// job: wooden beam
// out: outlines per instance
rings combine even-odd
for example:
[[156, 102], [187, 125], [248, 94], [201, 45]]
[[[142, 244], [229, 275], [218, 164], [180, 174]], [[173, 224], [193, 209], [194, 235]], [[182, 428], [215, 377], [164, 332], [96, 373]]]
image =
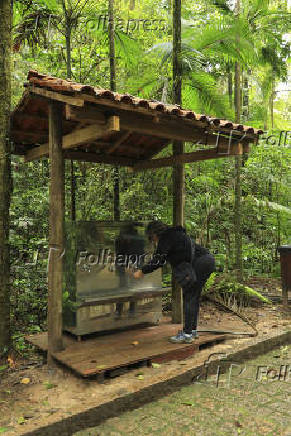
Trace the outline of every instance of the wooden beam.
[[147, 118], [141, 118], [131, 114], [133, 116], [123, 115], [120, 116], [120, 125], [121, 129], [129, 130], [130, 129], [134, 132], [141, 134], [148, 135], [165, 139], [187, 142], [198, 144], [216, 145], [217, 144], [227, 146], [230, 140], [221, 134], [218, 139], [217, 135], [210, 132], [209, 133], [203, 129], [198, 130], [196, 127], [178, 121], [174, 121], [167, 123], [162, 121], [158, 123], [153, 122]]
[[108, 154], [110, 154], [114, 152], [124, 141], [126, 141], [131, 134], [133, 132], [129, 131], [127, 131], [121, 135], [116, 141], [107, 151]]
[[48, 150], [48, 144], [44, 144], [44, 145], [39, 146], [32, 149], [27, 152], [24, 156], [24, 162], [29, 162], [34, 160], [39, 159], [43, 157], [47, 157], [49, 153]]
[[68, 120], [80, 122], [97, 123], [101, 123], [105, 124], [106, 122], [106, 117], [102, 111], [98, 111], [94, 108], [92, 112], [90, 105], [89, 107], [87, 106], [83, 108], [85, 110], [76, 110], [76, 108], [68, 104], [66, 106], [66, 119]]
[[12, 122], [13, 125], [14, 121], [14, 120], [21, 122], [25, 120], [34, 121], [48, 122], [48, 118], [47, 115], [43, 115], [35, 114], [35, 115], [27, 113], [21, 113], [17, 112], [16, 114], [12, 114], [11, 118]]
[[[12, 130], [10, 136], [13, 139], [18, 137], [22, 139], [24, 141], [30, 141], [30, 140], [35, 143], [41, 143], [41, 141], [48, 140], [48, 133], [46, 130], [30, 131]], [[16, 141], [17, 143], [17, 138]]]
[[34, 86], [30, 86], [29, 89], [30, 92], [47, 98], [65, 103], [72, 105], [81, 107], [84, 106], [84, 99], [80, 97], [61, 94], [57, 92], [50, 91], [46, 89]]
[[[116, 125], [108, 124], [105, 126], [95, 125], [93, 124], [82, 129], [78, 129], [68, 134], [63, 137], [63, 149], [67, 149], [87, 143], [95, 140], [99, 137], [101, 137], [114, 131], [118, 131], [120, 126]], [[116, 117], [109, 117], [112, 118], [118, 118]]]
[[[229, 136], [227, 131], [220, 134], [216, 127], [208, 126], [194, 120], [166, 118], [161, 116], [160, 118], [150, 112], [151, 116], [146, 116], [131, 108], [131, 113], [121, 109], [115, 104], [116, 109], [114, 111], [120, 118], [120, 129], [165, 139], [211, 145], [217, 145], [228, 146], [229, 142]], [[71, 119], [75, 121], [85, 121], [89, 123], [94, 122], [95, 117], [99, 116], [103, 106], [97, 104], [96, 108], [92, 107], [86, 107], [80, 108], [74, 107], [70, 108]], [[233, 130], [231, 142], [238, 142], [245, 133]], [[250, 142], [254, 137], [250, 135], [246, 135], [245, 139], [241, 142], [245, 143]]]
[[71, 151], [64, 151], [64, 159], [68, 159], [91, 162], [109, 164], [119, 166], [126, 166], [133, 167], [138, 161], [133, 159], [122, 157], [115, 157], [102, 154], [92, 153], [94, 152]]
[[[47, 114], [44, 113], [43, 115], [26, 113], [17, 113], [17, 114], [13, 116], [12, 123], [12, 132], [15, 130], [17, 131], [19, 129], [13, 129], [13, 125], [16, 123], [21, 126], [21, 122], [22, 123], [26, 121], [30, 121], [44, 123], [48, 126], [48, 118]], [[63, 120], [63, 125], [66, 126], [75, 125], [74, 120], [72, 120], [72, 121], [68, 119], [69, 120]], [[23, 132], [23, 129], [19, 131]]]
[[205, 160], [212, 159], [229, 157], [243, 154], [244, 150], [243, 145], [239, 143], [240, 144], [233, 145], [229, 151], [222, 151], [218, 152], [216, 148], [205, 150], [199, 150], [191, 153], [187, 153], [169, 157], [144, 161], [139, 163], [134, 166], [134, 170], [138, 171], [146, 169], [151, 169], [155, 168], [168, 167], [172, 166], [176, 163], [188, 163]]
[[64, 163], [62, 149], [62, 105], [58, 102], [54, 102], [49, 104], [49, 146], [50, 168], [49, 210], [49, 248], [48, 271], [48, 363], [52, 364], [52, 358], [54, 353], [63, 350], [62, 335], [62, 294], [63, 272], [63, 264], [62, 255], [64, 247]]
[[[98, 138], [116, 131], [119, 131], [119, 118], [116, 116], [111, 116], [107, 121], [106, 125], [93, 124], [84, 128], [76, 130], [64, 136], [63, 137], [62, 145], [63, 149], [68, 149], [76, 147], [76, 146], [92, 142]], [[25, 162], [41, 158], [48, 155], [48, 151], [49, 149], [48, 144], [44, 144], [27, 152], [24, 159]]]

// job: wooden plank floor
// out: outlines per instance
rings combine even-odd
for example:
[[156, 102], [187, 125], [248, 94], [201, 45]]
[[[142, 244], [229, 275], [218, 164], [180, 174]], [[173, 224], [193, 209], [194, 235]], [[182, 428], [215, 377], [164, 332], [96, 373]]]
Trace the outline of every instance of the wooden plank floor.
[[[173, 344], [168, 341], [168, 338], [176, 333], [182, 326], [171, 324], [169, 319], [164, 319], [159, 326], [148, 327], [120, 332], [116, 332], [100, 336], [91, 336], [79, 342], [72, 336], [66, 334], [63, 336], [65, 349], [59, 352], [54, 355], [55, 359], [74, 371], [79, 375], [83, 377], [87, 377], [112, 371], [118, 368], [125, 368], [133, 364], [141, 362], [163, 362], [176, 359], [183, 359], [198, 351], [200, 347], [213, 344], [224, 340], [228, 335], [201, 333], [199, 338], [195, 340], [192, 344]], [[34, 335], [27, 336], [26, 340], [43, 351], [47, 351], [47, 333], [42, 333]], [[139, 343], [133, 346], [133, 342]]]

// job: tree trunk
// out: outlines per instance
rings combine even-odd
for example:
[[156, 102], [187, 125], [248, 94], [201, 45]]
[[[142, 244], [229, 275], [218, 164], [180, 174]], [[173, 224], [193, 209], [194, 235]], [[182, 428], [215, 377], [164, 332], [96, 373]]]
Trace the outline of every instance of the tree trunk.
[[11, 81], [10, 77], [11, 67], [11, 36], [12, 8], [11, 1], [7, 0], [1, 0], [0, 3], [0, 355], [10, 347], [10, 273], [9, 250], [9, 214], [11, 183], [10, 160], [10, 144], [8, 139], [9, 131], [10, 106], [11, 94]]
[[168, 78], [166, 77], [165, 76], [164, 81], [162, 93], [161, 100], [163, 103], [167, 104], [168, 92]]
[[275, 95], [274, 88], [274, 74], [272, 73], [271, 93], [270, 98], [270, 105], [269, 103], [270, 109], [271, 126], [272, 132], [274, 128], [274, 99]]
[[67, 78], [70, 79], [71, 79], [72, 75], [71, 64], [71, 32], [72, 34], [71, 22], [70, 18], [68, 15], [68, 13], [66, 13], [66, 28], [65, 32], [66, 46], [66, 58]]
[[76, 181], [74, 165], [74, 161], [72, 160], [70, 161], [71, 167], [71, 219], [72, 221], [76, 221]]
[[[108, 8], [109, 20], [109, 48], [110, 70], [110, 87], [111, 91], [116, 92], [116, 69], [115, 48], [115, 44], [114, 21], [114, 0], [109, 0]], [[113, 213], [115, 222], [116, 221], [120, 220], [120, 196], [119, 183], [120, 181], [119, 168], [115, 166], [113, 173], [113, 179], [114, 185], [113, 189], [114, 193], [113, 199], [114, 207]]]
[[251, 73], [250, 70], [247, 70], [243, 75], [243, 98], [242, 105], [243, 109], [242, 110], [243, 122], [245, 122], [248, 120], [249, 116], [249, 82], [248, 77]]
[[[182, 104], [182, 70], [181, 47], [181, 0], [174, 0], [173, 7], [173, 103], [180, 105]], [[184, 164], [176, 164], [173, 168], [173, 225], [184, 225]], [[182, 293], [181, 289], [175, 281], [173, 281], [172, 290], [172, 323], [180, 323], [183, 321], [182, 310]], [[184, 143], [179, 141], [173, 141], [173, 156], [184, 153]]]
[[58, 102], [51, 102], [49, 106], [49, 148], [50, 170], [49, 207], [49, 248], [48, 271], [48, 363], [50, 366], [53, 362], [53, 353], [63, 350], [62, 331], [62, 296], [63, 274], [64, 237], [64, 161], [62, 147], [62, 103]]
[[[71, 11], [66, 8], [65, 0], [62, 1], [62, 6], [65, 17], [65, 29], [66, 51], [66, 66], [67, 78], [70, 79], [72, 78], [71, 55], [71, 46], [72, 26]], [[71, 169], [70, 167], [71, 177], [71, 220], [74, 221], [76, 220], [76, 182], [74, 165], [74, 161], [72, 159], [70, 162]]]
[[110, 70], [110, 88], [114, 93], [116, 90], [116, 73], [115, 52], [115, 48], [114, 21], [114, 0], [109, 0], [108, 14], [109, 14], [109, 48]]
[[235, 121], [236, 123], [240, 123], [241, 113], [241, 95], [240, 90], [241, 86], [240, 73], [240, 65], [237, 61], [235, 64], [235, 84], [234, 88], [235, 108]]
[[[66, 32], [65, 36], [66, 40], [66, 62], [67, 74], [67, 78], [70, 79], [72, 78], [71, 57], [71, 44], [72, 26], [70, 17], [68, 13], [68, 11], [66, 11]], [[70, 161], [71, 167], [71, 219], [72, 221], [76, 221], [76, 179], [75, 174], [74, 161], [72, 160]]]
[[[242, 157], [238, 155], [235, 159], [235, 185], [234, 189], [235, 191], [234, 214], [234, 226], [235, 248], [235, 266], [237, 274], [237, 278], [240, 282], [243, 277], [242, 247], [242, 239], [241, 216], [241, 177]], [[240, 65], [237, 61], [235, 64], [235, 83], [234, 87], [235, 95], [235, 119], [236, 123], [240, 123], [241, 113], [241, 96]], [[237, 0], [236, 7], [236, 14], [238, 17], [240, 10], [240, 2], [241, 1]], [[239, 34], [237, 38], [239, 41]]]
[[232, 76], [231, 65], [229, 61], [227, 65], [228, 79], [228, 91], [229, 101], [229, 105], [232, 110], [233, 107], [233, 78]]

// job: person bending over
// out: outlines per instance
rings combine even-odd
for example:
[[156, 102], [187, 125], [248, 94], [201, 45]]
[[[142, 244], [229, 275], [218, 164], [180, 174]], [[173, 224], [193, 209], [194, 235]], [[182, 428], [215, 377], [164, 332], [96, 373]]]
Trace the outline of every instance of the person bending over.
[[184, 275], [189, 281], [182, 280], [184, 322], [183, 329], [169, 339], [173, 343], [191, 343], [193, 339], [198, 337], [197, 330], [197, 326], [200, 303], [200, 297], [202, 289], [211, 273], [215, 271], [215, 260], [208, 250], [192, 241], [190, 237], [186, 234], [186, 230], [181, 226], [169, 226], [161, 221], [156, 220], [149, 223], [146, 229], [146, 233], [150, 241], [154, 243], [156, 248], [151, 260], [133, 274], [134, 279], [138, 279], [162, 266], [167, 262], [171, 264], [174, 276], [174, 278], [179, 270], [179, 278]]

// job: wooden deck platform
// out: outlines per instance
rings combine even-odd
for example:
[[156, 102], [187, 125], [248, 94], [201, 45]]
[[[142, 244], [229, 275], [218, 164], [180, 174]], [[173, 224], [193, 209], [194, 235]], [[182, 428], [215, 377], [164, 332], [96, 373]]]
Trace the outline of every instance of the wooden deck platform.
[[[98, 375], [103, 376], [118, 372], [118, 370], [125, 370], [132, 365], [137, 364], [143, 364], [159, 363], [172, 360], [179, 360], [190, 356], [202, 348], [213, 345], [226, 339], [229, 335], [201, 333], [199, 338], [195, 340], [192, 344], [173, 344], [168, 341], [168, 338], [176, 333], [182, 327], [179, 325], [171, 324], [170, 319], [165, 318], [158, 326], [147, 327], [101, 335], [97, 335], [86, 338], [79, 342], [75, 338], [70, 335], [64, 334], [63, 338], [65, 347], [64, 351], [59, 352], [54, 355], [55, 359], [69, 368], [82, 377], [89, 377]], [[47, 332], [28, 336], [27, 335], [26, 340], [43, 351], [47, 351]]]

